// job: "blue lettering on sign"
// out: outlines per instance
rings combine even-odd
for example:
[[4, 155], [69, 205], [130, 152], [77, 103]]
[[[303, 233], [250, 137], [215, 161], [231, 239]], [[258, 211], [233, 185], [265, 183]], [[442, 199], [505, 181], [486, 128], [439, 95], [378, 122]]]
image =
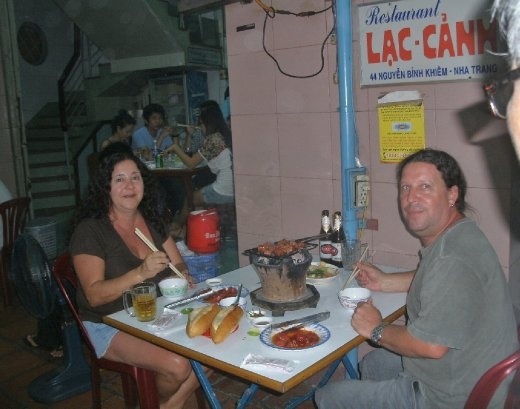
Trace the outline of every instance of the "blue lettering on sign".
[[416, 69], [412, 68], [407, 71], [407, 78], [421, 78], [424, 76], [424, 72], [423, 69]]
[[454, 75], [469, 75], [469, 70], [467, 66], [464, 66], [460, 67], [454, 67], [454, 70], [453, 68]]
[[380, 6], [375, 6], [369, 9], [365, 21], [366, 25], [383, 24], [387, 24], [397, 22], [417, 20], [425, 19], [439, 16], [439, 10], [440, 0], [437, 0], [435, 6], [417, 9], [413, 8], [406, 9], [400, 9], [399, 4], [395, 4], [391, 10], [383, 11], [381, 10]]

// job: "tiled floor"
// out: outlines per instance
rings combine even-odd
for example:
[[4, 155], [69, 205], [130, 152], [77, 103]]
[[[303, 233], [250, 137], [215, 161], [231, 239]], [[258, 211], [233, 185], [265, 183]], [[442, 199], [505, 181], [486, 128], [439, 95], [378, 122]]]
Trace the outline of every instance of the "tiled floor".
[[[18, 303], [4, 310], [0, 315], [0, 407], [4, 409], [86, 409], [91, 408], [91, 398], [90, 391], [78, 395], [55, 403], [39, 403], [30, 397], [28, 391], [28, 386], [39, 376], [53, 370], [62, 371], [63, 360], [50, 358], [47, 352], [31, 348], [25, 345], [22, 340], [24, 335], [34, 330], [37, 322]], [[247, 407], [253, 409], [284, 408], [292, 397], [304, 395], [309, 389], [321, 379], [321, 373], [283, 395], [274, 394], [264, 390], [260, 390], [255, 394], [252, 403]], [[217, 373], [212, 376], [211, 381], [218, 398], [221, 402], [223, 409], [232, 409], [247, 386], [244, 382], [222, 374]], [[102, 391], [102, 401], [103, 409], [124, 409], [119, 375], [110, 372], [103, 372]], [[306, 401], [297, 407], [304, 409], [314, 408], [312, 401]], [[188, 409], [196, 408], [196, 401], [192, 398], [184, 408]], [[335, 377], [342, 376], [339, 368]]]

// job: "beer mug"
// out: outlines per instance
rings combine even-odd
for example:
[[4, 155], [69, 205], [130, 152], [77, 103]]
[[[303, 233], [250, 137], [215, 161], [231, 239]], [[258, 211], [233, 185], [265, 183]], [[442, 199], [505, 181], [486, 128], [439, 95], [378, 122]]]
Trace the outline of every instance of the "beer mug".
[[[126, 312], [132, 317], [136, 317], [138, 321], [145, 322], [154, 320], [157, 311], [156, 298], [157, 298], [156, 285], [151, 282], [143, 282], [134, 286], [131, 290], [127, 290], [123, 292], [123, 304]], [[130, 309], [130, 305], [128, 301], [129, 297], [131, 297], [133, 309], [133, 313]]]

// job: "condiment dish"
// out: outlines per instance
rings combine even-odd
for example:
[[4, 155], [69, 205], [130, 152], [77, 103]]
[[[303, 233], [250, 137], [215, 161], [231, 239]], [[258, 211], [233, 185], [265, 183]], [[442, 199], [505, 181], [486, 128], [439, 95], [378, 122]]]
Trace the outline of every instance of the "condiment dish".
[[273, 319], [270, 317], [262, 316], [264, 317], [259, 317], [251, 319], [251, 324], [255, 327], [262, 330], [268, 327], [272, 324]]

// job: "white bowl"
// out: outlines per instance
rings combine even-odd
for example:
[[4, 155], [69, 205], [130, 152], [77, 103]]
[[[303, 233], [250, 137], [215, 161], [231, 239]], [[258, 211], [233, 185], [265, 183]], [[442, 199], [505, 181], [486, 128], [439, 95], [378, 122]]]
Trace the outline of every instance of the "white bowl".
[[269, 317], [263, 316], [265, 317], [260, 317], [254, 318], [251, 320], [251, 324], [255, 327], [262, 330], [268, 327], [272, 324], [273, 320], [271, 317]]
[[210, 287], [213, 287], [218, 286], [222, 284], [222, 279], [220, 278], [216, 278], [210, 278], [206, 280], [205, 279], [205, 283]]
[[[227, 307], [231, 305], [236, 299], [236, 297], [234, 296], [232, 297], [227, 297], [222, 299], [219, 303], [220, 306], [223, 307]], [[245, 310], [247, 303], [247, 299], [244, 297], [240, 297], [238, 305], [243, 309]]]
[[254, 309], [247, 311], [246, 315], [249, 320], [251, 321], [255, 319], [256, 318], [262, 318], [267, 316], [266, 311], [260, 309], [254, 308]]
[[343, 307], [350, 310], [354, 310], [359, 302], [366, 302], [370, 299], [371, 293], [369, 289], [358, 287], [349, 287], [351, 288], [346, 288], [338, 292], [338, 298], [340, 302]]
[[168, 278], [159, 282], [159, 287], [161, 291], [162, 295], [170, 299], [180, 299], [186, 296], [187, 292], [188, 285], [188, 281], [186, 279], [178, 278]]

